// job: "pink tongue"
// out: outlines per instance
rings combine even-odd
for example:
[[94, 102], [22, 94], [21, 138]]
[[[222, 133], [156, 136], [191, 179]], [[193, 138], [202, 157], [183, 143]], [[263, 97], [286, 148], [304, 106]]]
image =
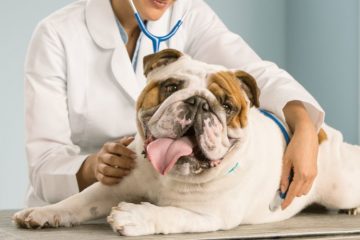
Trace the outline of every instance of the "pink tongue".
[[149, 144], [146, 149], [148, 157], [153, 166], [157, 171], [163, 175], [170, 171], [180, 157], [190, 155], [193, 151], [193, 147], [194, 147], [192, 143], [188, 137], [183, 137], [176, 140], [168, 138], [161, 138], [154, 141]]

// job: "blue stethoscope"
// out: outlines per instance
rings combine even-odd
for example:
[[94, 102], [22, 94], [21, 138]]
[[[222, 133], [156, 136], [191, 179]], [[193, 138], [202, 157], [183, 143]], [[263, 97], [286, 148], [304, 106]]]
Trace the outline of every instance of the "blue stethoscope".
[[131, 6], [134, 12], [135, 16], [136, 19], [139, 26], [139, 27], [144, 34], [151, 40], [153, 45], [153, 49], [154, 53], [158, 52], [160, 47], [161, 42], [163, 42], [169, 39], [173, 36], [174, 36], [182, 24], [186, 14], [179, 20], [177, 22], [175, 25], [167, 35], [161, 36], [157, 36], [149, 32], [141, 18], [133, 2], [133, 0], [129, 0]]

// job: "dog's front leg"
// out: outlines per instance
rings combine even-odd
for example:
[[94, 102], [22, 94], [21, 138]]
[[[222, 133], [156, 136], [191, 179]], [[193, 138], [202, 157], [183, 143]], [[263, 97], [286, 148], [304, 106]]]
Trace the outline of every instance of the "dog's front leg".
[[221, 229], [224, 227], [223, 221], [218, 217], [210, 215], [193, 212], [188, 210], [175, 207], [161, 207], [145, 202], [138, 204], [123, 202], [118, 205], [119, 206], [113, 208], [108, 219], [108, 221], [111, 225], [114, 231], [126, 236], [134, 236], [156, 234], [165, 234], [191, 232], [200, 232], [213, 231]]
[[18, 226], [26, 228], [31, 228], [54, 227], [65, 226], [67, 227], [78, 224], [85, 221], [105, 216], [111, 211], [111, 207], [115, 206], [120, 200], [117, 193], [119, 187], [118, 185], [112, 186], [106, 186], [99, 183], [94, 184], [83, 191], [55, 204], [46, 206], [25, 209], [14, 214], [13, 220]]

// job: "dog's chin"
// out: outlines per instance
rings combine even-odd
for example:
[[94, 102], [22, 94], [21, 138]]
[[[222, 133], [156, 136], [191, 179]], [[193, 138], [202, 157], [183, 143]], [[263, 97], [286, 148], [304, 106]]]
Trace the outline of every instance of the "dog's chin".
[[198, 177], [202, 176], [210, 171], [222, 163], [227, 157], [227, 156], [232, 150], [235, 145], [239, 143], [239, 140], [232, 139], [231, 142], [232, 143], [226, 154], [219, 160], [211, 160], [206, 158], [200, 151], [195, 153], [190, 156], [184, 156], [178, 159], [172, 170], [168, 173], [173, 176], [185, 177], [189, 177], [193, 176], [194, 177], [198, 176]]
[[204, 151], [196, 141], [196, 136], [190, 136], [191, 140], [192, 138], [195, 143], [195, 146], [192, 154], [188, 156], [184, 156], [178, 159], [173, 169], [170, 173], [183, 176], [198, 176], [219, 165], [224, 157], [224, 156], [221, 158], [216, 160], [212, 160], [206, 157]]
[[179, 159], [175, 165], [170, 173], [171, 175], [190, 176], [198, 176], [212, 168], [216, 166], [212, 166], [212, 164], [210, 160], [205, 161], [203, 160], [199, 160], [192, 156], [184, 156]]

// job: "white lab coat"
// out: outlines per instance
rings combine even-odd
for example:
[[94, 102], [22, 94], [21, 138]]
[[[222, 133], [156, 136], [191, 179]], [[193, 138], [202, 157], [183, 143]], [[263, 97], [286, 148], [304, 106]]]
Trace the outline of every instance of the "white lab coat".
[[[143, 73], [142, 58], [146, 55], [152, 53], [152, 44], [145, 36], [141, 42], [136, 72], [134, 72], [124, 44], [121, 39], [114, 15], [109, 0], [83, 0], [77, 1], [54, 13], [42, 21], [35, 30], [28, 52], [25, 67], [26, 129], [26, 148], [29, 165], [30, 185], [27, 198], [27, 205], [31, 206], [57, 202], [79, 191], [76, 178], [76, 173], [87, 156], [98, 151], [105, 142], [136, 133], [134, 105], [137, 97], [146, 83]], [[175, 2], [174, 6], [165, 13], [160, 20], [146, 24], [149, 30], [158, 35], [165, 34], [183, 15], [185, 10], [189, 10], [183, 25], [175, 36], [160, 48], [174, 48], [184, 52], [196, 59], [210, 63], [224, 65], [229, 68], [242, 69], [252, 74], [257, 80], [262, 92], [260, 99], [262, 107], [275, 113], [284, 119], [282, 110], [286, 103], [292, 100], [302, 100], [318, 129], [324, 120], [324, 112], [312, 96], [287, 73], [272, 63], [261, 60], [238, 35], [230, 32], [212, 10], [201, 0], [183, 0]]]

